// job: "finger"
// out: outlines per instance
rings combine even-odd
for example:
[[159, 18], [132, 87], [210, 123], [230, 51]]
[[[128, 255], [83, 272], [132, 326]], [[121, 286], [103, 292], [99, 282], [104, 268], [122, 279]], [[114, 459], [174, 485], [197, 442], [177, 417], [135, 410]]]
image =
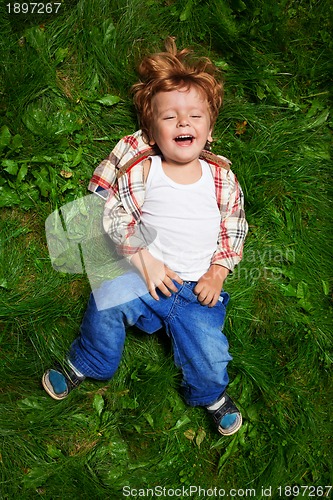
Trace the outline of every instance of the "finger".
[[165, 270], [166, 276], [167, 276], [173, 280], [180, 284], [183, 284], [183, 280], [182, 279], [177, 273], [173, 271], [169, 268], [166, 266], [165, 265]]
[[183, 280], [180, 276], [176, 274], [174, 278], [173, 279], [178, 283], [182, 285], [183, 284]]
[[209, 307], [213, 307], [217, 304], [219, 296], [220, 295], [218, 295], [214, 296], [214, 297], [208, 306]]
[[208, 305], [210, 301], [207, 297], [207, 296], [203, 294], [199, 294], [197, 298], [201, 305]]
[[150, 283], [149, 287], [148, 288], [149, 292], [154, 299], [158, 301], [159, 299], [159, 297], [156, 290], [155, 285], [154, 287], [153, 283]]
[[200, 302], [205, 300], [208, 295], [209, 297], [210, 292], [209, 288], [204, 287], [198, 283], [195, 288], [198, 299]]
[[212, 307], [211, 303], [212, 304], [214, 300], [214, 294], [210, 293], [206, 294], [202, 294], [198, 296], [198, 299], [199, 301], [202, 305]]
[[168, 297], [170, 297], [172, 295], [168, 287], [162, 282], [163, 283], [160, 283], [157, 287], [161, 292], [164, 295]]
[[197, 284], [193, 290], [194, 293], [199, 296], [202, 292], [202, 288], [198, 282]]
[[164, 285], [170, 290], [174, 292], [177, 292], [178, 290], [172, 279], [168, 276], [165, 276], [164, 280], [163, 281]]

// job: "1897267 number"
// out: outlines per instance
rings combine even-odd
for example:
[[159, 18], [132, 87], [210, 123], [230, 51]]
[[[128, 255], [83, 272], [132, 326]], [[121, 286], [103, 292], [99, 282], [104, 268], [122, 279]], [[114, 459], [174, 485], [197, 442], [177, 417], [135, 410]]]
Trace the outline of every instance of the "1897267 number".
[[61, 6], [61, 2], [51, 2], [45, 3], [39, 2], [33, 3], [35, 2], [25, 2], [21, 3], [15, 2], [13, 3], [8, 3], [6, 6], [9, 14], [52, 14], [52, 13], [56, 14], [59, 10]]
[[332, 489], [332, 486], [310, 486], [304, 485], [300, 486], [294, 485], [296, 486], [283, 486], [285, 487], [280, 486], [277, 488], [279, 496], [284, 498], [293, 497], [291, 498], [300, 497], [314, 497], [317, 499], [321, 497], [328, 497]]

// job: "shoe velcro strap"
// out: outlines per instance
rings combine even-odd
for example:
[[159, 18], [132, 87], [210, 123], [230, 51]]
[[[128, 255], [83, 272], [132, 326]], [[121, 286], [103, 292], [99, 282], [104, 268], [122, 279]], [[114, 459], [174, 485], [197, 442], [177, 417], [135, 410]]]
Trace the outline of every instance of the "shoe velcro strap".
[[71, 390], [75, 388], [80, 385], [80, 383], [85, 379], [83, 378], [78, 376], [71, 368], [66, 366], [66, 368], [60, 365], [61, 364], [56, 364], [55, 369], [57, 371], [61, 373], [65, 376], [68, 387]]
[[216, 425], [219, 426], [222, 419], [225, 415], [233, 413], [238, 413], [239, 415], [239, 410], [228, 395], [225, 392], [221, 398], [221, 401], [224, 397], [224, 401], [218, 409], [210, 412]]

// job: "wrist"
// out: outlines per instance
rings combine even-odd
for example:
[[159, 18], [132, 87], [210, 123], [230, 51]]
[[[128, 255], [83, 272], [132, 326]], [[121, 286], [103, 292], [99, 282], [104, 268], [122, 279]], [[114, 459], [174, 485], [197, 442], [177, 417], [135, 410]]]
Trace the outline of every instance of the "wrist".
[[150, 283], [149, 274], [147, 267], [147, 265], [149, 261], [149, 256], [150, 256], [149, 252], [146, 248], [142, 248], [144, 249], [141, 249], [133, 255], [130, 262], [139, 271], [145, 280], [147, 285]]
[[218, 264], [212, 264], [210, 267], [209, 271], [211, 271], [213, 275], [222, 279], [225, 280], [228, 275], [230, 271], [229, 269], [225, 267]]
[[142, 260], [149, 252], [146, 248], [142, 248], [132, 255], [129, 260], [131, 264], [132, 265], [136, 267], [140, 266], [142, 264]]

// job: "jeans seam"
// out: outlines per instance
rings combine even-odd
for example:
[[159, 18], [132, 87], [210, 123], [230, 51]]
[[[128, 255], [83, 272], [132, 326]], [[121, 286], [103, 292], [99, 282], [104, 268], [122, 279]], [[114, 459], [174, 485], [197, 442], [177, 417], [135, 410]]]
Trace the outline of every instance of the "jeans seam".
[[173, 315], [174, 310], [177, 305], [177, 304], [179, 301], [179, 295], [185, 286], [185, 281], [174, 295], [174, 300], [172, 305], [167, 316], [164, 319], [165, 323], [172, 320], [176, 315]]

